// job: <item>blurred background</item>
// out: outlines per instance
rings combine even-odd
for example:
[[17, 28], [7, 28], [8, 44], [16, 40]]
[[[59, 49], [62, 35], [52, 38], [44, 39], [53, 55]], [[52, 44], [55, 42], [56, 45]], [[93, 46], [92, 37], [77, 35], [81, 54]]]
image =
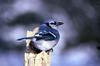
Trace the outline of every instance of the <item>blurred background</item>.
[[58, 44], [54, 49], [54, 51], [52, 55], [52, 62], [51, 66], [100, 66], [100, 0], [0, 0], [0, 66], [22, 66], [24, 65], [24, 61], [25, 43], [26, 45], [25, 41], [18, 42], [16, 39], [26, 36], [26, 31], [29, 30], [34, 30], [32, 29], [47, 20], [53, 19], [59, 21], [63, 21], [64, 23], [64, 25], [59, 27], [59, 31], [61, 35], [61, 36], [60, 40]]

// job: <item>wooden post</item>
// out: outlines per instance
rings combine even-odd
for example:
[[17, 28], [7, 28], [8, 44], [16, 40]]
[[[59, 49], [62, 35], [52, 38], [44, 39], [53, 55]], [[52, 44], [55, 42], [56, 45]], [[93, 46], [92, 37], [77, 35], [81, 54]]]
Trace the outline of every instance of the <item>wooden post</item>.
[[[24, 55], [25, 57], [25, 66], [50, 66], [51, 54], [51, 52], [47, 53], [44, 51], [43, 51], [39, 53], [34, 53], [34, 49], [33, 51], [30, 47], [29, 49], [29, 45], [31, 40], [27, 39], [29, 40], [26, 40], [26, 51]], [[32, 31], [27, 31], [27, 37], [32, 36], [34, 36], [35, 32], [36, 34], [38, 30], [38, 28], [36, 28]]]

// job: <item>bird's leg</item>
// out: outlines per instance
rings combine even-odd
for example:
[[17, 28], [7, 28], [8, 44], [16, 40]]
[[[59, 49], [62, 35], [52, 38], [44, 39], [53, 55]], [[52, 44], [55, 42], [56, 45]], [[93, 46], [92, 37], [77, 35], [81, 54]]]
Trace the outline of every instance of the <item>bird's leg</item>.
[[53, 52], [53, 48], [50, 49], [46, 51], [48, 55], [50, 52]]
[[48, 51], [53, 52], [53, 48], [52, 48]]

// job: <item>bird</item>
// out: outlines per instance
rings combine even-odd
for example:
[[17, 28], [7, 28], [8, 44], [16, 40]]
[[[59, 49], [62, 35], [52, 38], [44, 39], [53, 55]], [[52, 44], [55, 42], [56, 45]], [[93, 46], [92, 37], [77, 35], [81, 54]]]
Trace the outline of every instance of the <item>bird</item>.
[[28, 40], [26, 39], [31, 39], [32, 43], [33, 41], [32, 46], [33, 46], [37, 49], [42, 51], [46, 51], [53, 50], [53, 49], [57, 44], [60, 38], [60, 34], [58, 30], [58, 27], [63, 24], [65, 24], [63, 22], [51, 20], [52, 21], [48, 21], [43, 23], [39, 26], [39, 29], [37, 33], [33, 36], [29, 37], [25, 37], [17, 39], [17, 40], [21, 40], [25, 39]]

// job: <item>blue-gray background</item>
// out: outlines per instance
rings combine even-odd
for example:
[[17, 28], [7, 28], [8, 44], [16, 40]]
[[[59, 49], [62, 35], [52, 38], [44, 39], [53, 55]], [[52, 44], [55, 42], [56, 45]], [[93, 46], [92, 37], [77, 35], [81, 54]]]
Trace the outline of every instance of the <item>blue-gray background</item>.
[[63, 21], [64, 23], [64, 25], [59, 27], [59, 31], [61, 35], [61, 38], [58, 44], [54, 49], [54, 51], [52, 55], [52, 66], [100, 66], [100, 0], [0, 0], [0, 66], [23, 66], [24, 64], [24, 59], [25, 45], [25, 41], [19, 42], [15, 40], [18, 39], [18, 38], [26, 36], [26, 31], [29, 30], [33, 30], [33, 28], [37, 26], [46, 20], [54, 19], [59, 21]]

